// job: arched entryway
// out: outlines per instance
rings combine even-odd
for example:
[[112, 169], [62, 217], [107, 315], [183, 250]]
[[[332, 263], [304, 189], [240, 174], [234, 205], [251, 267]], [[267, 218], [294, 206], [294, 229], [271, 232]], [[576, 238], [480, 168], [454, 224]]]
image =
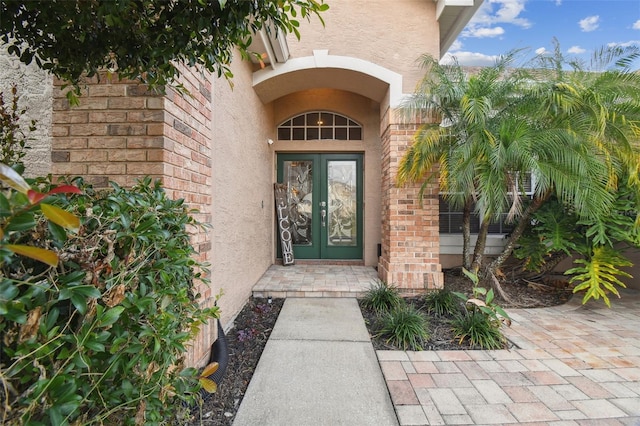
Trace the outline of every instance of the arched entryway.
[[[282, 181], [284, 161], [303, 161], [303, 158], [291, 158], [284, 155], [301, 154], [316, 156], [321, 165], [323, 156], [341, 154], [357, 154], [361, 156], [362, 172], [362, 264], [377, 268], [379, 277], [410, 292], [442, 286], [442, 276], [439, 260], [439, 245], [437, 229], [437, 206], [429, 202], [423, 207], [418, 199], [419, 187], [396, 188], [395, 178], [398, 162], [417, 128], [417, 123], [404, 124], [399, 122], [394, 110], [402, 100], [402, 76], [376, 64], [356, 58], [329, 55], [327, 51], [314, 51], [313, 56], [297, 58], [254, 73], [252, 86], [262, 102], [270, 107], [273, 114], [274, 141], [272, 145], [274, 170], [273, 181]], [[307, 117], [309, 112], [327, 111], [346, 117], [361, 125], [363, 140], [345, 140], [337, 138], [336, 134], [323, 138], [321, 125], [296, 129], [298, 136], [294, 136], [294, 117]], [[290, 120], [289, 124], [280, 130], [287, 136], [280, 139], [277, 128]], [[322, 206], [318, 205], [318, 216], [321, 221]], [[323, 259], [322, 251], [312, 258]], [[308, 132], [314, 133], [312, 140], [305, 136]], [[274, 247], [276, 259], [278, 250]], [[330, 201], [322, 199], [318, 203]]]

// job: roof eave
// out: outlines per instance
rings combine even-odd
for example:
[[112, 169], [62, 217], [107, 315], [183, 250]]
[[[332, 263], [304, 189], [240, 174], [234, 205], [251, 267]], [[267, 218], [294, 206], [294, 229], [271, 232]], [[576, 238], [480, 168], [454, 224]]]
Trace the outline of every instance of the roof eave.
[[481, 5], [484, 0], [434, 0], [437, 2], [436, 9], [436, 19], [438, 20], [440, 28], [440, 58], [445, 54]]

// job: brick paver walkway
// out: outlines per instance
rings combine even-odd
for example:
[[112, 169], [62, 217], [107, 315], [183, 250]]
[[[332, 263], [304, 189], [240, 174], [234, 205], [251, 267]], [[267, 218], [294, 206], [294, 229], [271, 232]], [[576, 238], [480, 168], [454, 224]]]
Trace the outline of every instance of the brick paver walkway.
[[372, 267], [349, 265], [326, 265], [303, 264], [292, 266], [272, 265], [265, 273], [253, 288], [253, 297], [272, 297], [276, 298], [297, 297], [362, 297], [378, 280], [376, 270]]
[[421, 352], [377, 351], [378, 358], [401, 425], [497, 424], [576, 425], [640, 425], [640, 292], [628, 291], [619, 299], [614, 300], [612, 310], [600, 302], [582, 306], [577, 298], [565, 305], [551, 308], [510, 310], [514, 325], [504, 332], [519, 349], [491, 351], [427, 351]]

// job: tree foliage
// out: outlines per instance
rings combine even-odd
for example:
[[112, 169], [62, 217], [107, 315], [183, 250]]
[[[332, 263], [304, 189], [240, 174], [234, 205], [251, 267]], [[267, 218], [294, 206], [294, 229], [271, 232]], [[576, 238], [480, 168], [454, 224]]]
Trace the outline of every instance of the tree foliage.
[[[553, 199], [562, 213], [572, 215], [582, 225], [589, 248], [580, 254], [595, 253], [594, 248], [633, 237], [640, 223], [635, 215], [623, 232], [608, 225], [617, 208], [618, 190], [624, 186], [627, 200], [637, 208], [640, 201], [640, 98], [639, 94], [640, 76], [629, 67], [640, 55], [640, 51], [636, 46], [603, 48], [596, 53], [591, 63], [586, 65], [564, 59], [557, 44], [554, 54], [537, 56], [531, 67], [513, 68], [522, 51], [513, 51], [500, 58], [495, 64], [467, 77], [460, 64], [444, 65], [429, 57], [421, 58], [427, 72], [412, 97], [405, 102], [402, 110], [407, 118], [422, 116], [425, 123], [416, 134], [414, 142], [400, 163], [398, 178], [399, 185], [410, 181], [427, 183], [438, 177], [441, 191], [450, 203], [463, 210], [463, 267], [480, 272], [505, 298], [498, 281], [501, 267], [516, 248], [535, 214]], [[505, 216], [513, 225], [502, 253], [489, 262], [483, 258], [489, 224]], [[473, 212], [481, 218], [477, 242], [471, 255], [470, 218]], [[557, 251], [570, 252], [572, 242], [562, 245], [558, 238], [551, 236], [544, 244], [555, 244]], [[530, 174], [536, 183], [531, 194], [525, 192], [523, 182]], [[535, 253], [541, 261], [549, 253], [539, 244]], [[545, 223], [550, 227], [563, 223], [559, 221]], [[590, 278], [592, 283], [605, 282]]]
[[298, 37], [299, 17], [308, 20], [329, 8], [322, 0], [121, 0], [104, 1], [60, 0], [36, 1], [2, 0], [0, 4], [0, 36], [8, 51], [27, 64], [33, 61], [41, 68], [51, 71], [54, 75], [75, 85], [77, 90], [80, 79], [84, 74], [92, 76], [102, 69], [117, 71], [120, 78], [140, 79], [152, 86], [162, 86], [175, 80], [180, 75], [176, 64], [197, 65], [209, 71], [228, 77], [233, 76], [228, 66], [231, 62], [234, 47], [238, 47], [243, 56], [250, 55], [248, 50], [253, 34], [265, 25], [270, 32], [280, 27], [285, 33], [293, 33]]

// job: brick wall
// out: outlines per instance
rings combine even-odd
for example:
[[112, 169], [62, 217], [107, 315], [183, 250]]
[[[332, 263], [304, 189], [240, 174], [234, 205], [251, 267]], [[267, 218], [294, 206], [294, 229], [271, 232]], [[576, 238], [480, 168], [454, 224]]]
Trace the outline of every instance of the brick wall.
[[[164, 183], [170, 196], [174, 198], [183, 198], [188, 206], [199, 211], [193, 216], [201, 223], [210, 224], [212, 220], [212, 151], [211, 146], [213, 138], [212, 117], [212, 99], [211, 76], [207, 73], [201, 73], [193, 69], [181, 68], [181, 83], [190, 95], [180, 94], [170, 89], [165, 99], [164, 110], [164, 137], [171, 149], [165, 149], [163, 158], [165, 170]], [[210, 349], [217, 336], [216, 322], [211, 322], [201, 328], [200, 336], [195, 341], [188, 361], [190, 365], [203, 366], [208, 362]], [[211, 263], [211, 234], [205, 230], [192, 230], [192, 241], [199, 254], [198, 260]], [[203, 306], [211, 307], [215, 301], [215, 296], [208, 286], [200, 285], [198, 289]]]
[[428, 187], [421, 205], [418, 195], [421, 184], [410, 184], [400, 188], [395, 183], [399, 163], [406, 150], [410, 145], [414, 134], [417, 129], [418, 124], [399, 124], [391, 122], [392, 112], [388, 112], [381, 123], [382, 156], [382, 254], [379, 261], [378, 270], [380, 279], [399, 288], [405, 293], [413, 294], [429, 289], [443, 288], [443, 276], [439, 260], [438, 205], [438, 188], [437, 183]]
[[162, 96], [148, 93], [137, 83], [130, 81], [118, 81], [116, 77], [110, 78], [102, 74], [99, 79], [93, 78], [84, 86], [79, 106], [70, 107], [64, 91], [60, 89], [61, 82], [54, 80], [52, 131], [53, 136], [51, 158], [53, 175], [80, 175], [96, 187], [107, 187], [110, 180], [124, 186], [130, 186], [138, 179], [146, 175], [162, 179], [165, 174], [163, 159], [165, 150], [171, 149], [171, 141], [163, 137], [165, 100]]
[[[60, 87], [61, 82], [55, 80], [53, 107], [52, 130], [53, 136], [51, 158], [53, 175], [82, 176], [96, 187], [107, 187], [110, 180], [129, 188], [139, 179], [146, 176], [161, 180], [168, 196], [174, 199], [183, 198], [189, 207], [200, 211], [193, 215], [202, 223], [211, 223], [211, 172], [212, 108], [210, 76], [183, 67], [181, 82], [190, 95], [179, 94], [170, 87], [165, 95], [154, 93], [135, 81], [119, 80], [105, 74], [87, 81], [78, 106], [71, 107]], [[190, 365], [201, 365], [207, 361], [210, 347], [215, 338], [215, 324], [209, 324], [195, 341], [188, 361]], [[211, 260], [211, 242], [209, 233], [200, 229], [191, 229], [192, 241], [198, 253], [198, 260], [206, 262]], [[198, 289], [203, 305], [210, 306], [215, 302], [209, 286], [200, 285]]]

